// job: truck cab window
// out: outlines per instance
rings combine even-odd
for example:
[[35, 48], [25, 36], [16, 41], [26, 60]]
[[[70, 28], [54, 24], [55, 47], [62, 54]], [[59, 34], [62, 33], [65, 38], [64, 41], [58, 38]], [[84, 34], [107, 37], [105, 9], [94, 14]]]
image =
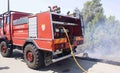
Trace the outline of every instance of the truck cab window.
[[2, 27], [1, 24], [1, 19], [0, 22], [0, 27]]
[[7, 16], [6, 19], [6, 24], [9, 24], [10, 22], [10, 16]]
[[3, 20], [0, 20], [0, 27], [4, 26], [3, 25]]

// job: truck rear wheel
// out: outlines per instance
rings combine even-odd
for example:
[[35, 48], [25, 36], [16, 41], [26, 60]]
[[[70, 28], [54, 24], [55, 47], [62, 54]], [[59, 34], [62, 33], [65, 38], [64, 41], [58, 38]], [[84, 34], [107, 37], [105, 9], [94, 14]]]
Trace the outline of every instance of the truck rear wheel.
[[39, 69], [39, 68], [44, 66], [44, 59], [43, 52], [38, 49], [33, 45], [32, 44], [28, 44], [24, 49], [24, 59], [27, 64], [29, 68], [35, 69]]
[[10, 57], [11, 56], [13, 52], [12, 48], [8, 48], [7, 43], [4, 41], [2, 41], [0, 45], [1, 56], [2, 55], [4, 57]]

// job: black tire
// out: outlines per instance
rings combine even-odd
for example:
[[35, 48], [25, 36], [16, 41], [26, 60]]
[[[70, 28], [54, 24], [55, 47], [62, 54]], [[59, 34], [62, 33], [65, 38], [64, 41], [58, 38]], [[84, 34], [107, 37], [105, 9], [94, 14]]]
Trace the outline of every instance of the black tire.
[[[38, 49], [33, 45], [32, 44], [28, 44], [24, 49], [24, 59], [29, 68], [36, 69], [38, 69], [44, 66], [44, 59], [43, 52]], [[30, 55], [31, 55], [31, 56], [30, 57]]]
[[10, 57], [11, 56], [13, 52], [12, 48], [8, 48], [8, 46], [6, 42], [4, 41], [2, 41], [0, 45], [1, 56], [2, 55], [4, 57]]

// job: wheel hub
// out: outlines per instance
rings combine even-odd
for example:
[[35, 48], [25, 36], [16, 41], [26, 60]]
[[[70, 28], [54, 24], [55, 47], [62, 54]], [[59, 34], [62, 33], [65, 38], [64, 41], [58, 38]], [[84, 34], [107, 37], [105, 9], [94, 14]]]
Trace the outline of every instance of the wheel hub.
[[3, 44], [2, 47], [2, 53], [6, 53], [7, 49]]
[[34, 56], [33, 58], [33, 53], [32, 52], [28, 52], [27, 55], [27, 59], [29, 62], [33, 62]]

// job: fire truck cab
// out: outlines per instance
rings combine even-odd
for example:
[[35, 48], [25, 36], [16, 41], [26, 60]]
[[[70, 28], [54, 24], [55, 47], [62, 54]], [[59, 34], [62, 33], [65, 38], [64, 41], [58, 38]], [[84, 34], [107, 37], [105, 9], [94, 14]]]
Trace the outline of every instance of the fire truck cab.
[[9, 57], [12, 55], [13, 51], [13, 49], [18, 49], [23, 50], [24, 58], [25, 61], [28, 66], [29, 67], [33, 69], [38, 69], [41, 67], [46, 66], [50, 64], [67, 58], [71, 56], [71, 50], [70, 52], [68, 41], [65, 34], [63, 29], [61, 28], [63, 27], [65, 28], [69, 36], [74, 53], [77, 46], [82, 44], [83, 42], [83, 37], [82, 33], [81, 20], [78, 18], [65, 15], [58, 14], [50, 11], [43, 12], [35, 14], [28, 13], [16, 11], [8, 11], [10, 12], [6, 12], [0, 15], [0, 47], [1, 55], [4, 57]]

